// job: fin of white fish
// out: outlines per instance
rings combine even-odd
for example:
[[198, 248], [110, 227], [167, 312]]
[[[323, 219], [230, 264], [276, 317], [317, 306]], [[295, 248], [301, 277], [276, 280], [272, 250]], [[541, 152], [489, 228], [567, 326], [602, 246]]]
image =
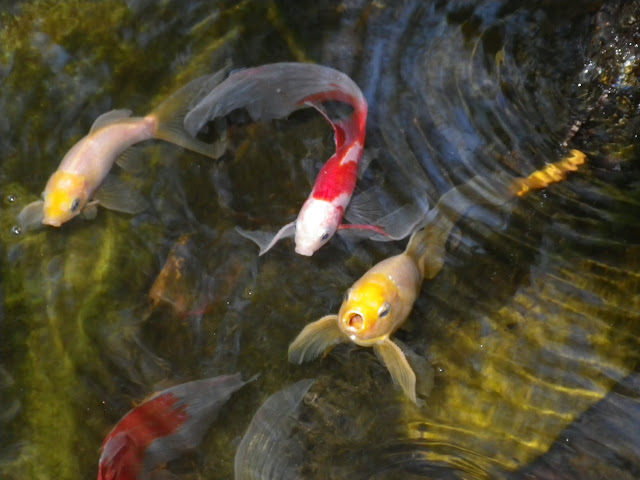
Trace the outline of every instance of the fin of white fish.
[[94, 131], [128, 117], [132, 116], [132, 111], [128, 109], [120, 109], [118, 110], [112, 110], [108, 112], [104, 113], [97, 117], [92, 126], [89, 133], [93, 133]]
[[393, 382], [400, 386], [407, 397], [417, 404], [416, 391], [416, 377], [414, 372], [410, 366], [405, 355], [395, 342], [388, 338], [381, 342], [374, 344], [373, 349], [380, 360], [390, 372]]
[[155, 108], [149, 115], [156, 118], [157, 124], [154, 136], [158, 138], [215, 159], [219, 158], [226, 151], [226, 142], [221, 139], [211, 144], [196, 139], [197, 130], [191, 134], [186, 131], [184, 125], [184, 120], [191, 108], [225, 78], [228, 67], [227, 65], [216, 73], [196, 79], [184, 86]]
[[24, 231], [32, 230], [43, 227], [42, 221], [43, 219], [43, 207], [44, 203], [41, 199], [27, 204], [20, 212], [17, 217], [18, 226]]
[[86, 220], [92, 220], [96, 219], [99, 202], [96, 200], [90, 200], [85, 206], [79, 216]]
[[276, 234], [268, 232], [260, 231], [251, 231], [236, 227], [236, 231], [246, 238], [250, 239], [260, 247], [259, 255], [262, 255], [272, 248], [280, 239], [293, 236], [295, 233], [295, 222], [292, 222], [282, 227]]
[[125, 213], [134, 214], [139, 213], [148, 207], [148, 203], [140, 193], [121, 179], [113, 175], [108, 175], [95, 193], [93, 199], [97, 200], [101, 206], [108, 209]]
[[115, 162], [122, 170], [134, 174], [142, 174], [145, 170], [145, 168], [148, 164], [148, 153], [149, 145], [141, 144], [143, 145], [137, 144], [128, 148], [118, 156]]
[[290, 345], [288, 351], [289, 362], [298, 364], [315, 359], [329, 348], [338, 343], [347, 341], [348, 339], [338, 327], [338, 316], [333, 313], [307, 325]]

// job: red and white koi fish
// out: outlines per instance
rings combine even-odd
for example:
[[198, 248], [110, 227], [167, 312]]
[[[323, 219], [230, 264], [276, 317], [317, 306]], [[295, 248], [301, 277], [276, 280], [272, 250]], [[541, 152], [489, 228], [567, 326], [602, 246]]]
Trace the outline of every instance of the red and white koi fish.
[[239, 374], [235, 374], [184, 383], [159, 392], [126, 414], [107, 436], [103, 443], [98, 470], [98, 480], [148, 480], [157, 468], [176, 458], [182, 453], [197, 446], [222, 407], [228, 400], [232, 394], [247, 383], [242, 381]]
[[[347, 75], [331, 68], [319, 65], [299, 63], [276, 63], [234, 72], [203, 99], [185, 116], [185, 129], [194, 136], [206, 122], [240, 108], [245, 108], [254, 121], [283, 117], [299, 109], [314, 107], [328, 120], [334, 129], [336, 152], [320, 170], [312, 191], [303, 205], [296, 220], [284, 226], [275, 235], [262, 232], [249, 232], [239, 229], [240, 233], [254, 241], [260, 246], [260, 256], [269, 250], [279, 239], [289, 236], [295, 236], [296, 252], [303, 255], [310, 256], [330, 239], [338, 228], [356, 228], [373, 230], [384, 235], [384, 231], [379, 227], [368, 225], [340, 224], [354, 191], [365, 139], [368, 105], [360, 89]], [[323, 101], [339, 101], [351, 105], [354, 110], [348, 118], [334, 121], [328, 118], [321, 105]]]
[[113, 110], [103, 114], [96, 119], [89, 133], [79, 141], [67, 152], [56, 171], [50, 176], [43, 193], [43, 199], [27, 205], [18, 216], [18, 224], [24, 228], [33, 228], [41, 224], [59, 227], [86, 209], [89, 217], [93, 212], [88, 209], [99, 204], [107, 208], [128, 213], [137, 213], [147, 208], [143, 198], [114, 177], [107, 177], [114, 163], [124, 151], [135, 144], [152, 138], [161, 139], [213, 158], [218, 158], [224, 151], [224, 145], [220, 143], [209, 144], [195, 139], [184, 130], [183, 119], [189, 108], [223, 79], [227, 69], [223, 69], [217, 73], [196, 79], [179, 90], [144, 117], [131, 117], [131, 110]]

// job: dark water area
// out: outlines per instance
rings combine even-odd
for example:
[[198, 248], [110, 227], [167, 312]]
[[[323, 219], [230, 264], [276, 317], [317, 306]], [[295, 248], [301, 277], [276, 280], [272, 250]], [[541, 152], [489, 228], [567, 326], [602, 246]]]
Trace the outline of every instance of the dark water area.
[[[0, 2], [0, 263], [0, 477], [10, 479], [95, 478], [102, 439], [128, 410], [153, 392], [183, 382], [235, 372], [258, 378], [235, 393], [198, 448], [168, 465], [177, 478], [572, 479], [627, 479], [640, 478], [640, 313], [640, 166], [637, 148], [640, 60], [639, 2], [403, 1], [290, 2], [286, 1], [73, 1]], [[578, 148], [587, 155], [587, 163], [563, 181], [496, 207], [479, 204], [466, 212], [448, 242], [443, 271], [425, 283], [410, 317], [395, 335], [434, 367], [434, 388], [415, 406], [395, 386], [371, 350], [344, 343], [323, 358], [298, 366], [287, 362], [287, 347], [305, 325], [339, 309], [345, 290], [373, 264], [404, 249], [406, 241], [376, 242], [338, 235], [309, 259], [296, 254], [287, 239], [264, 256], [234, 228], [275, 230], [294, 219], [323, 162], [333, 153], [333, 133], [315, 110], [301, 110], [284, 119], [252, 124], [239, 111], [227, 118], [228, 151], [217, 162], [164, 142], [149, 141], [136, 150], [141, 171], [113, 170], [148, 199], [151, 208], [135, 216], [100, 209], [96, 218], [30, 232], [15, 231], [16, 217], [23, 206], [37, 198], [66, 151], [88, 132], [96, 117], [113, 108], [128, 108], [142, 116], [187, 81], [221, 68], [229, 59], [235, 69], [280, 61], [317, 62], [346, 72], [360, 86], [369, 104], [365, 156], [369, 166], [358, 181], [358, 193], [372, 191], [387, 212], [405, 203], [435, 204], [443, 194], [475, 177], [526, 176]], [[256, 412], [271, 396], [273, 416], [285, 419], [270, 427], [274, 456], [234, 464], [235, 453]]]

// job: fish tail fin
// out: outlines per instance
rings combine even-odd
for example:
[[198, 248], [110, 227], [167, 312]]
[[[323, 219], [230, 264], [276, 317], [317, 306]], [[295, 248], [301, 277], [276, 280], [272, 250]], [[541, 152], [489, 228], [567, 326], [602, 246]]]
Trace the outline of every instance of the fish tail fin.
[[[190, 417], [185, 423], [181, 432], [184, 436], [183, 444], [191, 448], [196, 446], [199, 441], [199, 424], [205, 421], [213, 421], [217, 413], [228, 400], [233, 393], [256, 378], [255, 376], [246, 381], [242, 380], [240, 373], [230, 374], [185, 383], [174, 387], [170, 391], [181, 401]], [[187, 438], [191, 438], [193, 443], [189, 444]]]
[[288, 350], [288, 357], [290, 362], [298, 364], [314, 359], [321, 355], [326, 349], [336, 344], [347, 340], [347, 338], [341, 331], [338, 326], [338, 315], [328, 315], [306, 326], [291, 344]]
[[231, 375], [225, 375], [181, 384], [163, 391], [149, 400], [146, 404], [155, 403], [164, 407], [155, 410], [156, 417], [147, 417], [150, 423], [157, 425], [173, 417], [179, 420], [169, 424], [171, 430], [164, 435], [154, 439], [153, 443], [146, 448], [144, 464], [156, 467], [175, 458], [179, 452], [191, 450], [198, 446], [212, 423], [217, 417], [220, 411], [234, 392], [238, 390], [249, 382], [242, 380], [239, 373]]
[[154, 137], [158, 138], [215, 159], [220, 157], [226, 149], [226, 143], [221, 139], [211, 144], [198, 140], [187, 132], [184, 125], [184, 119], [191, 109], [217, 85], [225, 78], [230, 65], [227, 65], [216, 73], [195, 79], [180, 89], [155, 108], [148, 116], [154, 118], [156, 122]]
[[359, 114], [358, 120], [362, 126], [366, 120], [366, 101], [358, 86], [345, 74], [331, 68], [307, 63], [283, 62], [263, 65], [234, 72], [219, 87], [214, 89], [188, 113], [185, 123], [186, 130], [192, 133], [196, 132], [207, 122], [217, 117], [225, 115], [235, 109], [245, 108], [254, 121], [285, 117], [296, 110], [316, 105], [323, 101], [332, 100], [341, 101], [351, 104]]

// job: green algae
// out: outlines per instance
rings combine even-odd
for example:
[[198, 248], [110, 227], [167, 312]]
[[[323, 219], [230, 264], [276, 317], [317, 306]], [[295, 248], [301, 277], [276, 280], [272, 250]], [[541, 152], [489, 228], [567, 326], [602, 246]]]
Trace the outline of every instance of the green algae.
[[[116, 386], [100, 348], [100, 337], [105, 328], [115, 327], [121, 320], [118, 313], [123, 307], [123, 301], [114, 301], [112, 286], [122, 282], [122, 269], [132, 248], [136, 247], [139, 273], [129, 272], [125, 284], [138, 284], [146, 280], [145, 263], [149, 269], [151, 257], [143, 254], [140, 245], [122, 240], [121, 236], [126, 236], [126, 219], [108, 216], [101, 225], [95, 224], [90, 228], [61, 231], [43, 231], [33, 234], [16, 236], [10, 228], [15, 208], [3, 211], [2, 221], [3, 243], [11, 250], [10, 255], [16, 260], [2, 265], [7, 311], [21, 312], [15, 323], [22, 332], [20, 354], [12, 359], [20, 365], [15, 375], [22, 389], [22, 409], [11, 430], [13, 434], [25, 439], [26, 444], [17, 460], [5, 466], [4, 478], [79, 478], [95, 463], [91, 458], [94, 450], [88, 447], [95, 439], [95, 435], [107, 426], [96, 416], [78, 414], [100, 408], [100, 400], [90, 383], [100, 385], [99, 391], [108, 394], [116, 391]], [[86, 254], [91, 245], [100, 245], [99, 249], [92, 249], [93, 255]], [[18, 187], [9, 187], [13, 191], [19, 191]]]
[[[69, 75], [77, 74], [86, 67], [85, 62], [94, 63], [104, 61], [114, 65], [122, 65], [122, 71], [135, 67], [137, 58], [144, 54], [144, 49], [136, 48], [134, 42], [106, 42], [105, 39], [115, 36], [121, 37], [124, 27], [132, 21], [132, 16], [125, 3], [118, 1], [95, 2], [75, 0], [67, 2], [45, 1], [21, 2], [14, 12], [2, 12], [0, 17], [3, 27], [0, 31], [0, 41], [3, 45], [2, 56], [2, 63], [12, 65], [12, 74], [8, 79], [8, 85], [14, 88], [44, 77], [52, 65], [46, 61], [53, 46], [78, 55], [87, 55], [82, 62], [62, 64], [58, 65]], [[43, 35], [50, 39], [51, 46], [43, 50], [35, 35]]]

